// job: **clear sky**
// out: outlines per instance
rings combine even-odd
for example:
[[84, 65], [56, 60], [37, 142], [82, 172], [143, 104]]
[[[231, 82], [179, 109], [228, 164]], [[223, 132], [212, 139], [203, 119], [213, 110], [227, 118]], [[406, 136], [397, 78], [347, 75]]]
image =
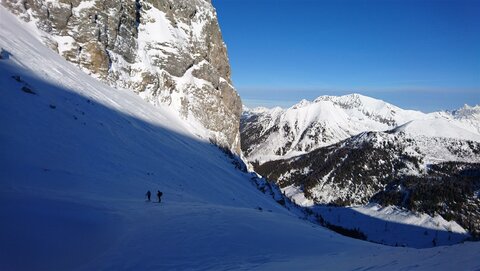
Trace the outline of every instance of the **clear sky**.
[[417, 109], [427, 112], [444, 109], [454, 109], [466, 104], [480, 104], [480, 1], [462, 1], [386, 0], [382, 1], [342, 0], [331, 1], [309, 0], [213, 0], [218, 16], [224, 39], [227, 45], [232, 68], [232, 79], [246, 106], [290, 106], [303, 98], [312, 99], [321, 95], [341, 95], [355, 92], [381, 99], [407, 109]]

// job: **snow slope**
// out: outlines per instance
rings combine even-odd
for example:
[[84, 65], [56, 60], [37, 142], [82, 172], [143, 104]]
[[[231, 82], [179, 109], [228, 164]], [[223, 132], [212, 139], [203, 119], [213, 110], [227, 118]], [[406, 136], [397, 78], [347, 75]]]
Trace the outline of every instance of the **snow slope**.
[[367, 236], [367, 240], [382, 244], [387, 244], [393, 246], [406, 246], [416, 248], [423, 248], [460, 243], [469, 237], [469, 233], [454, 221], [447, 221], [439, 215], [433, 217], [426, 214], [415, 213], [395, 206], [389, 206], [385, 207], [375, 204], [369, 204], [365, 206], [345, 207], [316, 206], [312, 209], [317, 213], [320, 214], [324, 220], [331, 224], [336, 225], [351, 229], [358, 229]]
[[423, 213], [415, 213], [405, 209], [394, 206], [389, 206], [383, 207], [375, 203], [370, 203], [364, 206], [343, 207], [339, 207], [323, 205], [316, 205], [312, 199], [307, 199], [301, 189], [293, 185], [282, 188], [283, 193], [289, 198], [299, 205], [311, 208], [314, 212], [318, 214], [327, 222], [333, 225], [338, 225], [350, 229], [357, 229], [366, 234], [368, 240], [373, 242], [395, 246], [405, 246], [419, 248], [433, 247], [432, 241], [435, 239], [436, 245], [446, 245], [459, 243], [466, 239], [470, 236], [467, 231], [454, 221], [447, 221], [439, 215], [433, 217]]
[[461, 122], [461, 127], [470, 131], [474, 133], [480, 134], [480, 105], [472, 106], [465, 104], [462, 108], [452, 111], [447, 111], [435, 112], [431, 114], [434, 115], [438, 118], [442, 118], [446, 119], [450, 121], [454, 120], [457, 124]]
[[[2, 50], [0, 64], [0, 207], [0, 270], [219, 270], [233, 269], [242, 270], [309, 270], [316, 269], [359, 270], [426, 269], [447, 270], [458, 268], [473, 270], [480, 268], [478, 257], [480, 243], [470, 243], [424, 250], [387, 247], [346, 238], [298, 218], [258, 191], [249, 181], [250, 176], [237, 170], [222, 152], [195, 134], [195, 130], [168, 109], [154, 107], [131, 92], [113, 89], [86, 75], [41, 44], [26, 25], [19, 22], [0, 6], [0, 46]], [[164, 192], [163, 202], [159, 204], [143, 201], [147, 189], [155, 192], [158, 188]]]
[[416, 136], [437, 137], [457, 139], [463, 140], [480, 141], [480, 134], [472, 132], [461, 127], [457, 125], [456, 121], [450, 121], [443, 119], [430, 119], [426, 120], [414, 120], [406, 123], [394, 129], [397, 132], [403, 132], [412, 136]]

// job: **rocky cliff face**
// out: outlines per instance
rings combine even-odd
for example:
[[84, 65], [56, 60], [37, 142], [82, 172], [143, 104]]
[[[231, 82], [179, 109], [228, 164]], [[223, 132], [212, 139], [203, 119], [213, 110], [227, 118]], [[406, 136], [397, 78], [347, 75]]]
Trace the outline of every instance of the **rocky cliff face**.
[[5, 0], [1, 3], [24, 20], [34, 23], [42, 32], [43, 41], [68, 60], [92, 75], [117, 88], [131, 89], [153, 104], [170, 106], [191, 122], [200, 124], [207, 129], [208, 137], [216, 143], [230, 148], [236, 152], [240, 152], [240, 144], [238, 128], [242, 102], [231, 83], [229, 61], [214, 9], [209, 0], [139, 0], [131, 1], [109, 0], [104, 1], [94, 0], [89, 1], [69, 0], [29, 0], [21, 1]]

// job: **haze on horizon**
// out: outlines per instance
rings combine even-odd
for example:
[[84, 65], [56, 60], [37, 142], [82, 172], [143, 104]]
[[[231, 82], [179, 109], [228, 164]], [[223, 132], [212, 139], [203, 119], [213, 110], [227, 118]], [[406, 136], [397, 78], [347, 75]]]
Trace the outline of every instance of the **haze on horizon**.
[[227, 45], [232, 68], [232, 79], [244, 103], [249, 107], [262, 106], [271, 107], [275, 106], [288, 107], [303, 99], [311, 100], [322, 95], [339, 95], [358, 93], [387, 101], [400, 107], [428, 112], [447, 109], [452, 110], [467, 104], [472, 105], [480, 104], [480, 1], [357, 1], [259, 0], [213, 0], [224, 39]]

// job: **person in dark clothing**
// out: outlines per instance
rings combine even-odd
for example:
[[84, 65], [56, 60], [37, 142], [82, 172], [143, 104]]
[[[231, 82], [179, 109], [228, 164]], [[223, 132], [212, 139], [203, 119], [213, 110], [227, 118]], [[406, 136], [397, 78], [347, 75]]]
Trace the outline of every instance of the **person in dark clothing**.
[[147, 200], [148, 201], [150, 201], [151, 196], [151, 192], [148, 190], [146, 194]]
[[158, 190], [157, 193], [158, 201], [160, 204], [161, 200], [161, 196], [164, 194], [162, 192]]

